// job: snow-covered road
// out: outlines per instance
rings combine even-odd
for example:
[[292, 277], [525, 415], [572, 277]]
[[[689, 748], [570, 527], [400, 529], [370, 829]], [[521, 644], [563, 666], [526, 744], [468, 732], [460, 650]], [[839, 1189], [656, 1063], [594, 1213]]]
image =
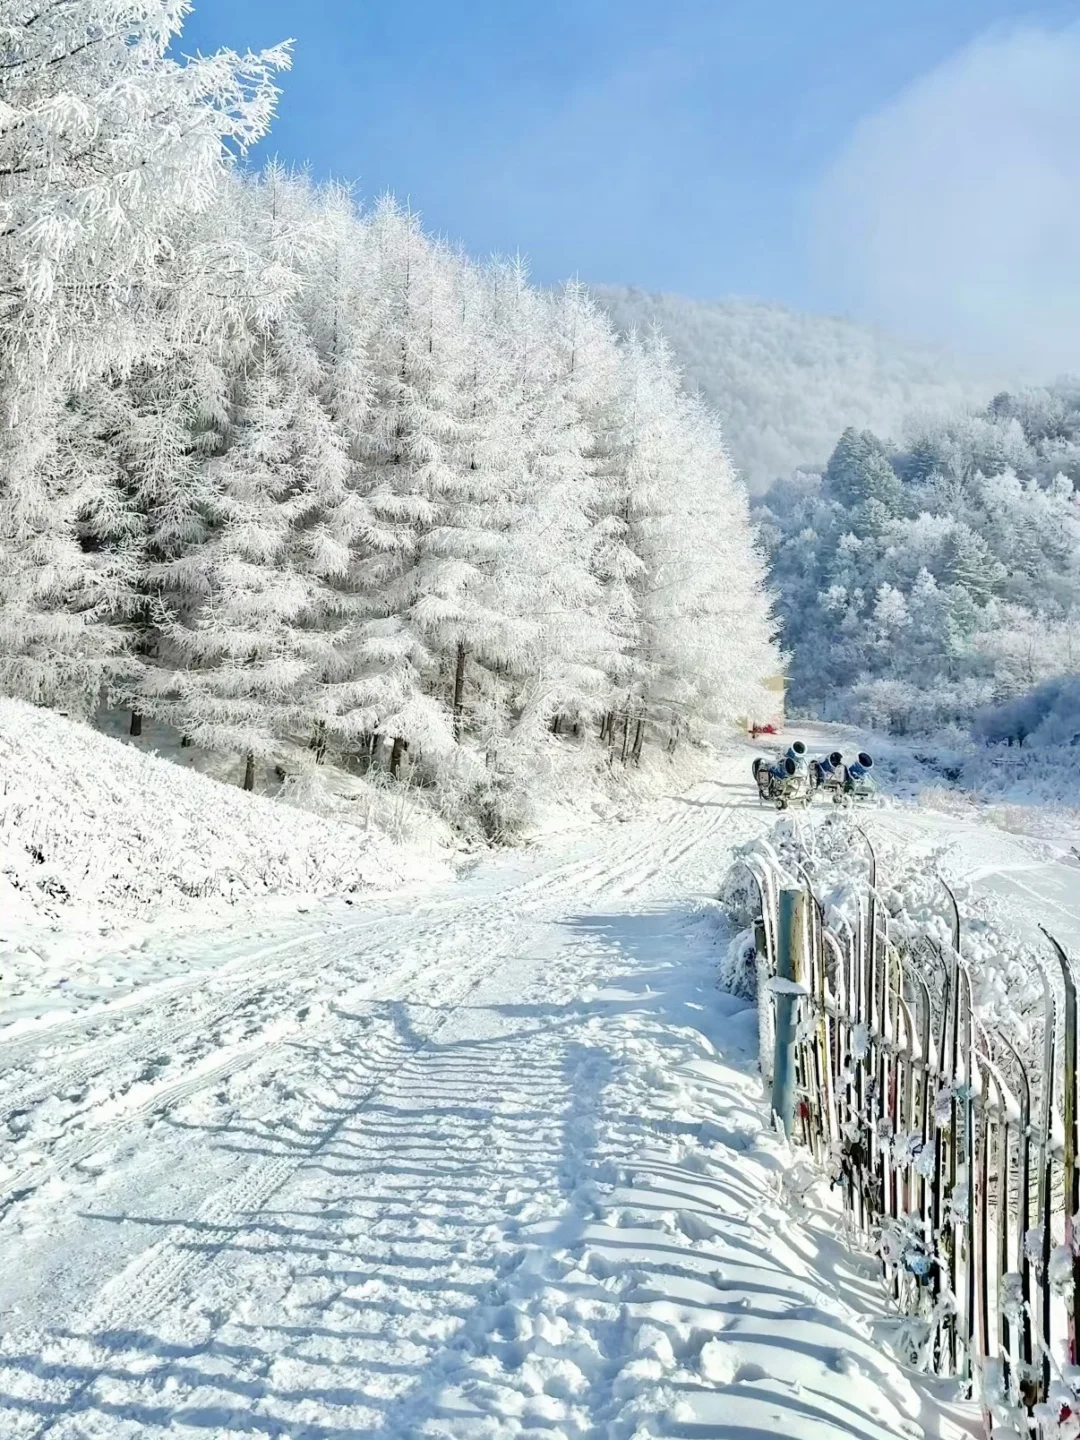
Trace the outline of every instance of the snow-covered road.
[[112, 1003], [14, 1036], [0, 1059], [0, 1322], [0, 1434], [7, 1440], [130, 1440], [144, 1436], [258, 1437], [563, 1436], [915, 1436], [948, 1428], [939, 1408], [873, 1345], [867, 1315], [881, 1302], [871, 1266], [848, 1255], [797, 1166], [767, 1129], [755, 1077], [756, 1016], [715, 989], [715, 924], [701, 905], [715, 891], [731, 847], [771, 819], [752, 802], [742, 754], [688, 795], [663, 801], [646, 820], [598, 829], [552, 850], [497, 857], [454, 884], [365, 905], [326, 904], [274, 922], [273, 933], [190, 937], [142, 960], [146, 984]]

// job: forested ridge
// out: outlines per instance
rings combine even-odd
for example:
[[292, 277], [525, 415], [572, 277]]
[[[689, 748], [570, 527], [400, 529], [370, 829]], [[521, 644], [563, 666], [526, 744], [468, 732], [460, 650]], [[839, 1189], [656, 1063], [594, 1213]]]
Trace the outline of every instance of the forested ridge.
[[988, 706], [1011, 699], [1054, 677], [1077, 673], [1080, 663], [1080, 389], [1064, 383], [1053, 388], [998, 394], [985, 410], [912, 426], [899, 445], [868, 432], [846, 429], [822, 473], [803, 471], [774, 485], [755, 507], [777, 591], [794, 705], [904, 734], [965, 730]]
[[653, 294], [631, 287], [593, 286], [592, 292], [622, 333], [657, 326], [667, 337], [689, 382], [718, 413], [736, 467], [756, 494], [800, 467], [824, 465], [844, 427], [897, 435], [912, 414], [943, 416], [980, 405], [1013, 376], [996, 372], [970, 358], [905, 342], [867, 325], [839, 317], [799, 312], [782, 305], [739, 298], [710, 301], [669, 294]]

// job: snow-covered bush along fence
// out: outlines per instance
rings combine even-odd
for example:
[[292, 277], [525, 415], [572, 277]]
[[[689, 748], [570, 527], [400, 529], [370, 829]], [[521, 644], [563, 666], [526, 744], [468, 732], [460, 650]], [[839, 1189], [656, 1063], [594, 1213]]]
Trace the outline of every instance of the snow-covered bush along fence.
[[[1077, 972], [1063, 949], [1048, 935], [1044, 956], [1030, 955], [1039, 1003], [1020, 985], [1011, 1009], [988, 976], [986, 931], [976, 923], [970, 947], [954, 892], [925, 865], [920, 884], [889, 889], [869, 838], [842, 817], [812, 829], [781, 821], [770, 838], [744, 846], [726, 882], [724, 900], [732, 916], [747, 926], [730, 947], [725, 977], [729, 987], [760, 997], [763, 1071], [794, 1069], [792, 1101], [773, 1087], [780, 1121], [830, 1169], [855, 1220], [880, 1257], [887, 1285], [905, 1317], [902, 1335], [913, 1361], [969, 1381], [989, 1420], [1003, 1432], [1055, 1434], [1080, 1408], [1080, 1375], [1075, 1300], [1080, 1282], [1080, 1097], [1077, 1086]], [[798, 1011], [791, 1047], [782, 1055], [769, 1016], [782, 997]], [[996, 981], [1009, 973], [999, 956]]]

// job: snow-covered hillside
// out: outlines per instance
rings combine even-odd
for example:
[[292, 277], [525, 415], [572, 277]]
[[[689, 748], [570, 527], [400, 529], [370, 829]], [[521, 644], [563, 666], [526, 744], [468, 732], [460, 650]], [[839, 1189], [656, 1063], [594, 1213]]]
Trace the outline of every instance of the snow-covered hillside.
[[943, 413], [960, 406], [982, 406], [1006, 380], [940, 353], [914, 348], [868, 327], [837, 318], [802, 313], [779, 306], [738, 299], [710, 302], [619, 287], [594, 287], [594, 293], [619, 329], [661, 327], [690, 381], [721, 417], [727, 445], [737, 466], [756, 493], [801, 465], [824, 464], [845, 427], [867, 428], [883, 435], [897, 435], [904, 418], [915, 412]]
[[73, 993], [99, 969], [94, 956], [169, 916], [203, 917], [229, 906], [250, 907], [275, 897], [353, 895], [445, 873], [444, 863], [396, 846], [374, 831], [308, 814], [285, 804], [254, 796], [126, 745], [47, 710], [0, 697], [0, 970], [4, 978], [3, 1020], [10, 1020], [21, 996], [57, 985]]

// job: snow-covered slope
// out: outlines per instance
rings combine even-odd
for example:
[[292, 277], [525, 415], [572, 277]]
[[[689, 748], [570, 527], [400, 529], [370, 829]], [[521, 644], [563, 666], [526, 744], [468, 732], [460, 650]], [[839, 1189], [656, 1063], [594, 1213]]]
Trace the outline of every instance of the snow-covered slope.
[[649, 817], [562, 840], [557, 849], [490, 856], [462, 880], [421, 895], [319, 903], [272, 932], [203, 940], [214, 971], [187, 950], [157, 957], [173, 988], [19, 1037], [0, 1048], [0, 1134], [10, 1135], [0, 1170], [0, 1431], [5, 1440], [141, 1440], [165, 1434], [221, 1440], [487, 1440], [782, 1435], [798, 1440], [894, 1440], [956, 1433], [924, 1384], [887, 1356], [872, 1314], [886, 1302], [871, 1259], [850, 1254], [827, 1186], [771, 1130], [755, 1072], [755, 1012], [715, 987], [714, 921], [708, 901], [736, 843], [772, 819], [751, 804], [746, 754], [717, 762], [714, 781], [656, 803]]
[[222, 907], [287, 895], [339, 895], [388, 888], [444, 871], [440, 864], [394, 846], [380, 834], [322, 818], [240, 790], [146, 754], [55, 713], [0, 698], [0, 970], [4, 978], [4, 1019], [27, 987], [39, 992], [45, 971], [56, 985], [75, 986], [101, 947], [116, 946], [118, 929], [133, 930], [171, 914], [204, 915]]
[[943, 413], [961, 406], [981, 406], [1012, 377], [999, 377], [941, 353], [914, 348], [873, 329], [838, 318], [801, 313], [780, 306], [735, 299], [711, 303], [628, 288], [595, 287], [594, 293], [620, 329], [658, 325], [670, 342], [690, 384], [698, 388], [721, 417], [729, 452], [755, 493], [801, 465], [824, 463], [845, 427], [869, 428], [884, 436], [896, 435], [905, 417], [915, 412]]

